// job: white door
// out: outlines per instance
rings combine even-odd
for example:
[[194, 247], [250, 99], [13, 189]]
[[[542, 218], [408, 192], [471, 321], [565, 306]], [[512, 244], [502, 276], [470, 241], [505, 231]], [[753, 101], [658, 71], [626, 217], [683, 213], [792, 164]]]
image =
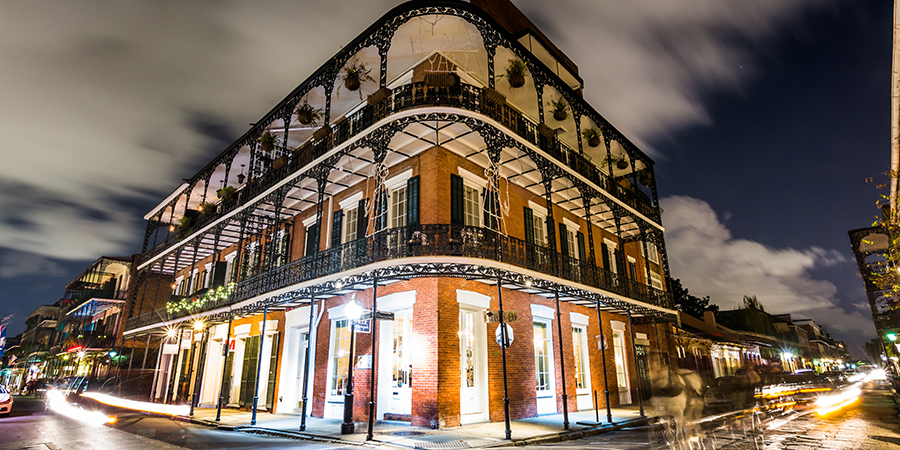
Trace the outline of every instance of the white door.
[[555, 392], [555, 382], [554, 378], [555, 366], [553, 361], [552, 346], [551, 321], [535, 320], [533, 324], [534, 335], [533, 339], [535, 354], [535, 368], [536, 388], [537, 414], [554, 414], [558, 413]]
[[461, 397], [460, 412], [460, 422], [464, 424], [488, 420], [486, 395], [487, 391], [486, 367], [487, 363], [486, 346], [486, 328], [479, 317], [480, 312], [470, 310], [460, 309], [460, 318]]
[[379, 335], [380, 343], [379, 357], [383, 360], [379, 362], [379, 391], [386, 391], [384, 395], [379, 395], [379, 401], [383, 403], [383, 408], [379, 408], [380, 413], [405, 416], [411, 414], [412, 382], [413, 377], [412, 368], [411, 342], [410, 341], [412, 308], [394, 312], [394, 320], [381, 322], [379, 326], [382, 331]]
[[593, 400], [591, 388], [590, 365], [587, 350], [588, 348], [586, 327], [582, 326], [573, 326], [572, 330], [573, 338], [573, 350], [575, 366], [575, 382], [577, 409], [582, 410], [593, 409]]

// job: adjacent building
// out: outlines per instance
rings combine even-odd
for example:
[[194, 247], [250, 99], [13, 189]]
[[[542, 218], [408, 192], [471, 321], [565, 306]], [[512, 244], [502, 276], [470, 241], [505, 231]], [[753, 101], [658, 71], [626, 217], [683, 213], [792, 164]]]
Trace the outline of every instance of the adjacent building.
[[[256, 122], [251, 129], [149, 211], [143, 250], [135, 264], [134, 289], [128, 299], [124, 351], [147, 347], [143, 361], [155, 370], [150, 397], [157, 402], [194, 402], [199, 405], [250, 408], [258, 397], [258, 409], [342, 419], [349, 388], [354, 387], [353, 419], [366, 420], [371, 398], [376, 419], [406, 420], [417, 426], [440, 427], [504, 419], [503, 377], [507, 378], [512, 419], [593, 408], [593, 392], [609, 387], [611, 405], [631, 404], [648, 395], [650, 357], [668, 362], [675, 313], [664, 285], [668, 267], [652, 160], [582, 98], [583, 83], [576, 65], [507, 0], [408, 2], [392, 10], [348, 44]], [[509, 323], [507, 348], [501, 348], [501, 315]], [[292, 57], [303, 57], [301, 42]]]

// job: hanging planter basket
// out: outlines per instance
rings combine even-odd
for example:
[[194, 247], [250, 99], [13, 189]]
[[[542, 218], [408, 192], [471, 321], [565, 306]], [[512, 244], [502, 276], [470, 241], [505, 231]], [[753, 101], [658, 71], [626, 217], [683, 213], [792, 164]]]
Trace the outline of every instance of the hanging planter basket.
[[267, 151], [272, 151], [275, 146], [275, 136], [267, 132], [262, 135], [260, 139], [260, 143], [262, 150]]
[[382, 87], [378, 90], [372, 94], [367, 97], [367, 104], [370, 106], [375, 106], [379, 104], [388, 98], [391, 94], [391, 90], [386, 87]]
[[361, 84], [360, 79], [356, 76], [347, 76], [344, 80], [344, 87], [350, 91], [356, 91], [360, 88]]
[[616, 166], [618, 169], [623, 170], [627, 169], [629, 165], [627, 160], [623, 159], [619, 159], [616, 165]]
[[598, 147], [600, 144], [600, 138], [595, 136], [595, 137], [590, 138], [588, 141], [588, 145], [591, 147]]
[[524, 74], [515, 74], [508, 77], [509, 84], [511, 88], [519, 88], [523, 87], [525, 83], [525, 79]]
[[645, 186], [645, 187], [650, 185], [652, 181], [652, 177], [648, 172], [644, 171], [639, 176], [638, 180], [641, 185]]
[[560, 121], [566, 120], [568, 117], [568, 113], [564, 110], [556, 110], [558, 111], [554, 111], [553, 116], [555, 120]]

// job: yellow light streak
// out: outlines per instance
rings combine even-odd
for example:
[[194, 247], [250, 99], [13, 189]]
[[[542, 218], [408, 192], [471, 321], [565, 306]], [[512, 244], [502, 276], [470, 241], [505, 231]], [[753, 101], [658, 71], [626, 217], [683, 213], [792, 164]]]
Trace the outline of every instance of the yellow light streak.
[[117, 407], [134, 410], [174, 416], [179, 415], [185, 415], [189, 414], [190, 409], [188, 405], [173, 405], [145, 402], [126, 399], [115, 397], [105, 394], [93, 392], [85, 392], [81, 396], [93, 399], [101, 403]]

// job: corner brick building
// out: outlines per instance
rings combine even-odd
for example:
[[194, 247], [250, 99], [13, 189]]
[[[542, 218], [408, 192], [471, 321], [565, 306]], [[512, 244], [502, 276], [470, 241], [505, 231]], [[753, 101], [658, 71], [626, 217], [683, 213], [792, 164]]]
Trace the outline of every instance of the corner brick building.
[[[652, 161], [584, 100], [578, 68], [507, 0], [409, 2], [393, 9], [312, 74], [241, 137], [149, 212], [144, 249], [135, 269], [136, 287], [130, 297], [124, 346], [156, 348], [147, 360], [157, 369], [149, 396], [154, 402], [195, 402], [200, 406], [252, 408], [255, 396], [260, 410], [342, 419], [350, 364], [353, 368], [354, 420], [365, 421], [374, 400], [376, 419], [406, 420], [420, 427], [450, 427], [473, 422], [504, 420], [504, 373], [508, 382], [511, 419], [594, 408], [593, 393], [608, 391], [612, 407], [648, 397], [650, 352], [659, 352], [665, 362], [674, 312], [664, 284], [668, 270]], [[501, 301], [512, 340], [504, 354], [496, 338]], [[351, 339], [355, 304], [364, 310]]]

